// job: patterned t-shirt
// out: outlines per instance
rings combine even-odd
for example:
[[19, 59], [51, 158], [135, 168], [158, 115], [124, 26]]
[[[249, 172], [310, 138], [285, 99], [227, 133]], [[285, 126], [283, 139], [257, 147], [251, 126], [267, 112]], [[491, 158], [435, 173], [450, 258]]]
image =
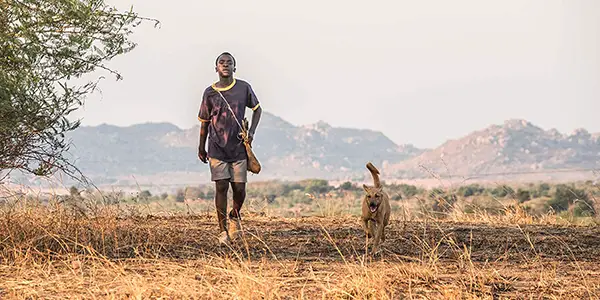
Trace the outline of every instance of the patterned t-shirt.
[[205, 89], [198, 115], [199, 122], [209, 122], [208, 143], [208, 157], [217, 159], [226, 162], [232, 162], [247, 159], [245, 148], [239, 134], [241, 130], [224, 100], [218, 92], [222, 94], [233, 110], [238, 121], [241, 125], [245, 115], [245, 107], [255, 110], [260, 106], [259, 102], [249, 83], [242, 80], [234, 79], [231, 85], [223, 88], [217, 88], [215, 84]]

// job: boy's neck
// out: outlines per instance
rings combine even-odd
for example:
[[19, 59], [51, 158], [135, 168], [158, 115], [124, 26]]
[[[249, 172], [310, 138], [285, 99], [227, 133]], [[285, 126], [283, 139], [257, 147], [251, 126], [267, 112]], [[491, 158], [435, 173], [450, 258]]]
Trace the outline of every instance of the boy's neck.
[[229, 76], [231, 77], [220, 77], [220, 78], [216, 85], [219, 87], [226, 87], [232, 84], [234, 79], [233, 76]]

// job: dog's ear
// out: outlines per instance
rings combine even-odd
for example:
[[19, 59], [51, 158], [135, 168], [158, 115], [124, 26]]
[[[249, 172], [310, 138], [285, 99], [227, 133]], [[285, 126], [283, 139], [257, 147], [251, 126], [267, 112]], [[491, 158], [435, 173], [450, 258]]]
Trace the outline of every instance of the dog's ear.
[[367, 185], [365, 184], [363, 184], [363, 190], [364, 188], [365, 192], [369, 192], [369, 189]]

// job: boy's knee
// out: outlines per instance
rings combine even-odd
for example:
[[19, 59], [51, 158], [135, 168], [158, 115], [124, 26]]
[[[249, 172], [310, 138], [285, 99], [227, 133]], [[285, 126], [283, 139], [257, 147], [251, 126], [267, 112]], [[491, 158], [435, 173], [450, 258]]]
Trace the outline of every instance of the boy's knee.
[[221, 180], [216, 182], [216, 192], [220, 194], [227, 193], [229, 185], [229, 181], [227, 180]]
[[234, 192], [245, 192], [246, 186], [246, 184], [244, 183], [232, 183], [232, 185]]

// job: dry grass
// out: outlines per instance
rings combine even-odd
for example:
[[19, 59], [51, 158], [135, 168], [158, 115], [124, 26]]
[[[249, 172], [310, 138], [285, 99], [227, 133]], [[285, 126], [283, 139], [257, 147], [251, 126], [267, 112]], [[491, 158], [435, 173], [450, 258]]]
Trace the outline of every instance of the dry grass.
[[324, 201], [322, 217], [285, 218], [254, 216], [245, 218], [245, 237], [230, 249], [218, 246], [214, 237], [216, 222], [212, 214], [185, 213], [161, 217], [144, 214], [130, 207], [94, 205], [78, 206], [17, 201], [0, 208], [0, 298], [5, 299], [277, 299], [438, 299], [565, 298], [588, 299], [600, 297], [600, 243], [598, 227], [546, 225], [518, 210], [510, 211], [502, 218], [478, 214], [479, 219], [457, 215], [444, 222], [426, 218], [408, 221], [398, 216], [390, 225], [383, 253], [377, 256], [367, 256], [365, 239], [355, 216], [342, 216], [342, 212]]

